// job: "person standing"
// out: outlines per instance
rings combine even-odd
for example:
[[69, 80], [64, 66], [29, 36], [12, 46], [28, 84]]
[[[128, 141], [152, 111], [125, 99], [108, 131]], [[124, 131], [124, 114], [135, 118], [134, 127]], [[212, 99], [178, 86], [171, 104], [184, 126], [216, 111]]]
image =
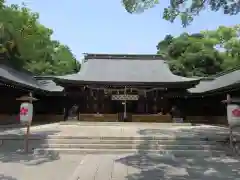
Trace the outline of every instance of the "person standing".
[[180, 110], [175, 106], [174, 105], [171, 109], [170, 113], [174, 122], [176, 123], [177, 122], [183, 122], [183, 119], [182, 119]]

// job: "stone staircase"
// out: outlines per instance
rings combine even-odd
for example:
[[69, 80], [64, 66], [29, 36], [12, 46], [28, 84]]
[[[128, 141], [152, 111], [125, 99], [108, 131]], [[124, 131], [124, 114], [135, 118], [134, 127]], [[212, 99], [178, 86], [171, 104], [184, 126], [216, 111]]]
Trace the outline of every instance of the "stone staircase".
[[177, 157], [186, 157], [197, 156], [201, 157], [210, 156], [219, 156], [226, 155], [226, 153], [230, 153], [230, 150], [222, 145], [216, 141], [221, 140], [216, 138], [210, 140], [205, 138], [187, 137], [178, 137], [177, 139], [173, 137], [88, 137], [54, 136], [49, 136], [40, 144], [36, 144], [32, 143], [30, 148], [33, 148], [36, 153], [55, 152], [67, 154], [100, 154], [139, 153], [143, 153], [166, 154], [173, 155]]

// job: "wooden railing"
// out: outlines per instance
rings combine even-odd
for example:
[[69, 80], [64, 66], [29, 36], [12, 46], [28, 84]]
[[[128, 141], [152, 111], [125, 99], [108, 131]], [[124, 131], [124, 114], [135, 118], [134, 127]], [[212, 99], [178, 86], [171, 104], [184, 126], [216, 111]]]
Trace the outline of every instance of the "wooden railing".
[[[218, 125], [223, 124], [221, 125], [226, 125], [228, 124], [227, 119], [225, 116], [187, 116], [184, 122], [188, 123], [203, 124], [214, 124]], [[133, 122], [155, 122], [164, 123], [169, 122], [169, 123], [173, 122], [171, 117], [170, 115], [150, 114], [149, 115], [145, 114], [132, 114], [130, 119], [129, 120]], [[119, 119], [119, 114], [80, 114], [80, 121], [91, 121], [108, 122], [121, 121], [123, 120]], [[51, 114], [38, 114], [33, 116], [33, 121], [38, 122], [51, 122], [62, 121], [63, 119], [63, 115]], [[19, 123], [19, 115], [0, 114], [0, 125], [7, 124], [14, 124]]]
[[[173, 122], [173, 121], [170, 115], [150, 114], [129, 114], [127, 115], [132, 117], [128, 119], [125, 121], [132, 122], [154, 122], [165, 123], [169, 123]], [[111, 122], [118, 121], [123, 122], [123, 119], [122, 114], [124, 113], [121, 113], [117, 114], [80, 114], [80, 121], [88, 121]], [[226, 117], [220, 116], [206, 116], [208, 117], [202, 116], [187, 116], [184, 122], [188, 123], [211, 124], [227, 124], [227, 122]]]
[[187, 116], [185, 122], [196, 124], [210, 124], [215, 125], [213, 124], [218, 125], [226, 125], [228, 124], [227, 117], [225, 116]]
[[[127, 114], [128, 116], [126, 117], [128, 117], [126, 121], [131, 122], [131, 121], [134, 122], [170, 122], [168, 123], [172, 122], [172, 119], [170, 115], [166, 115], [150, 114], [148, 115], [132, 114], [133, 115]], [[104, 122], [118, 121], [122, 122], [124, 121], [122, 115], [123, 117], [123, 113], [118, 113], [120, 114], [80, 114], [80, 121], [106, 121]]]
[[132, 121], [135, 122], [158, 122], [165, 123], [167, 122], [171, 123], [172, 121], [172, 119], [170, 115], [164, 115], [156, 114], [142, 115], [138, 115], [134, 114], [136, 115], [132, 115]]

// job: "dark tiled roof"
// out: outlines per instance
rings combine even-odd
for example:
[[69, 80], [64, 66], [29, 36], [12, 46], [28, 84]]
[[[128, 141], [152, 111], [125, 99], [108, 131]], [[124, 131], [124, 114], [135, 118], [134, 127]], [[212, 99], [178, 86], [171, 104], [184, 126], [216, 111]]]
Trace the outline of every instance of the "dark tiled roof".
[[[136, 55], [136, 56], [132, 55], [129, 57], [125, 55], [117, 55], [116, 60], [114, 55], [96, 55], [98, 56], [91, 55], [90, 58], [88, 54], [88, 59], [82, 64], [80, 73], [56, 77], [58, 79], [63, 80], [93, 82], [121, 82], [134, 83], [138, 82], [145, 83], [159, 83], [194, 82], [198, 82], [198, 79], [192, 78], [188, 78], [175, 75], [171, 72], [168, 65], [164, 60], [160, 60], [157, 55], [155, 59], [153, 55], [150, 56], [144, 55], [144, 59]], [[104, 57], [105, 59], [100, 59]]]
[[27, 86], [31, 88], [35, 88], [39, 89], [39, 87], [37, 81], [31, 76], [26, 73], [18, 71], [12, 68], [5, 65], [0, 65], [0, 77], [7, 80], [15, 82], [19, 84]]
[[59, 86], [57, 86], [55, 82], [51, 80], [37, 80], [40, 87], [45, 90], [47, 91], [54, 92], [61, 92], [63, 91], [63, 87]]
[[204, 93], [219, 90], [238, 84], [240, 84], [240, 69], [238, 70], [232, 71], [226, 72], [228, 73], [223, 73], [217, 76], [216, 75], [214, 80], [204, 80], [202, 81], [194, 88], [189, 89], [189, 92], [192, 93]]
[[49, 81], [44, 83], [35, 79], [31, 74], [24, 72], [18, 71], [8, 66], [4, 65], [0, 65], [0, 78], [9, 81], [19, 84], [23, 86], [27, 86], [28, 88], [35, 89], [52, 92], [53, 91], [62, 91], [62, 87], [56, 85], [53, 81], [49, 80]]

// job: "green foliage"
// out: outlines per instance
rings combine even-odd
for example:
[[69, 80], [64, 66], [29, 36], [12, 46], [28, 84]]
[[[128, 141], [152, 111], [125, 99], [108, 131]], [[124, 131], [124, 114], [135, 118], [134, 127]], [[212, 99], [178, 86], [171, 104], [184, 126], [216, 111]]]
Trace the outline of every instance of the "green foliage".
[[16, 68], [24, 68], [36, 74], [43, 75], [61, 75], [75, 72], [79, 70], [80, 66], [76, 59], [67, 46], [63, 45], [56, 41], [51, 40], [52, 30], [42, 25], [38, 22], [39, 14], [31, 12], [29, 9], [24, 6], [20, 7], [17, 5], [6, 6], [2, 0], [0, 2], [0, 57], [12, 65]]
[[157, 47], [158, 52], [156, 53], [163, 55], [168, 61], [171, 67], [172, 71], [176, 74], [184, 76], [203, 76], [212, 75], [224, 70], [230, 69], [240, 65], [240, 41], [239, 37], [240, 33], [240, 26], [238, 25], [232, 27], [227, 27], [221, 26], [217, 29], [212, 31], [204, 31], [197, 34], [191, 34], [191, 35], [184, 33], [177, 37], [174, 37], [170, 35], [165, 36], [164, 40], [160, 41]]
[[[168, 5], [167, 7], [163, 7], [164, 9], [163, 18], [171, 22], [173, 22], [178, 16], [181, 20], [184, 27], [185, 26], [189, 25], [192, 21], [194, 16], [196, 16], [203, 10], [207, 8], [208, 8], [213, 11], [220, 11], [220, 10], [224, 12], [224, 14], [231, 15], [235, 15], [239, 13], [240, 11], [240, 1], [238, 0], [235, 1], [231, 0], [170, 0]], [[161, 3], [161, 1], [155, 0], [122, 0], [124, 6], [127, 11], [127, 12], [131, 13], [142, 12], [147, 9], [151, 8], [160, 3]]]
[[207, 41], [211, 42], [216, 48], [217, 46], [219, 50], [220, 48], [220, 53], [223, 58], [224, 58], [224, 63], [223, 61], [222, 67], [225, 71], [225, 69], [230, 69], [240, 65], [240, 38], [239, 40], [240, 33], [240, 25], [236, 25], [232, 27], [227, 27], [221, 26], [217, 29], [214, 31], [205, 31], [201, 32], [204, 36], [206, 40]]
[[122, 0], [122, 2], [124, 6], [127, 11], [127, 12], [131, 13], [138, 12], [142, 12], [146, 9], [153, 7], [154, 7], [154, 5], [159, 3], [159, 1], [157, 0]]

